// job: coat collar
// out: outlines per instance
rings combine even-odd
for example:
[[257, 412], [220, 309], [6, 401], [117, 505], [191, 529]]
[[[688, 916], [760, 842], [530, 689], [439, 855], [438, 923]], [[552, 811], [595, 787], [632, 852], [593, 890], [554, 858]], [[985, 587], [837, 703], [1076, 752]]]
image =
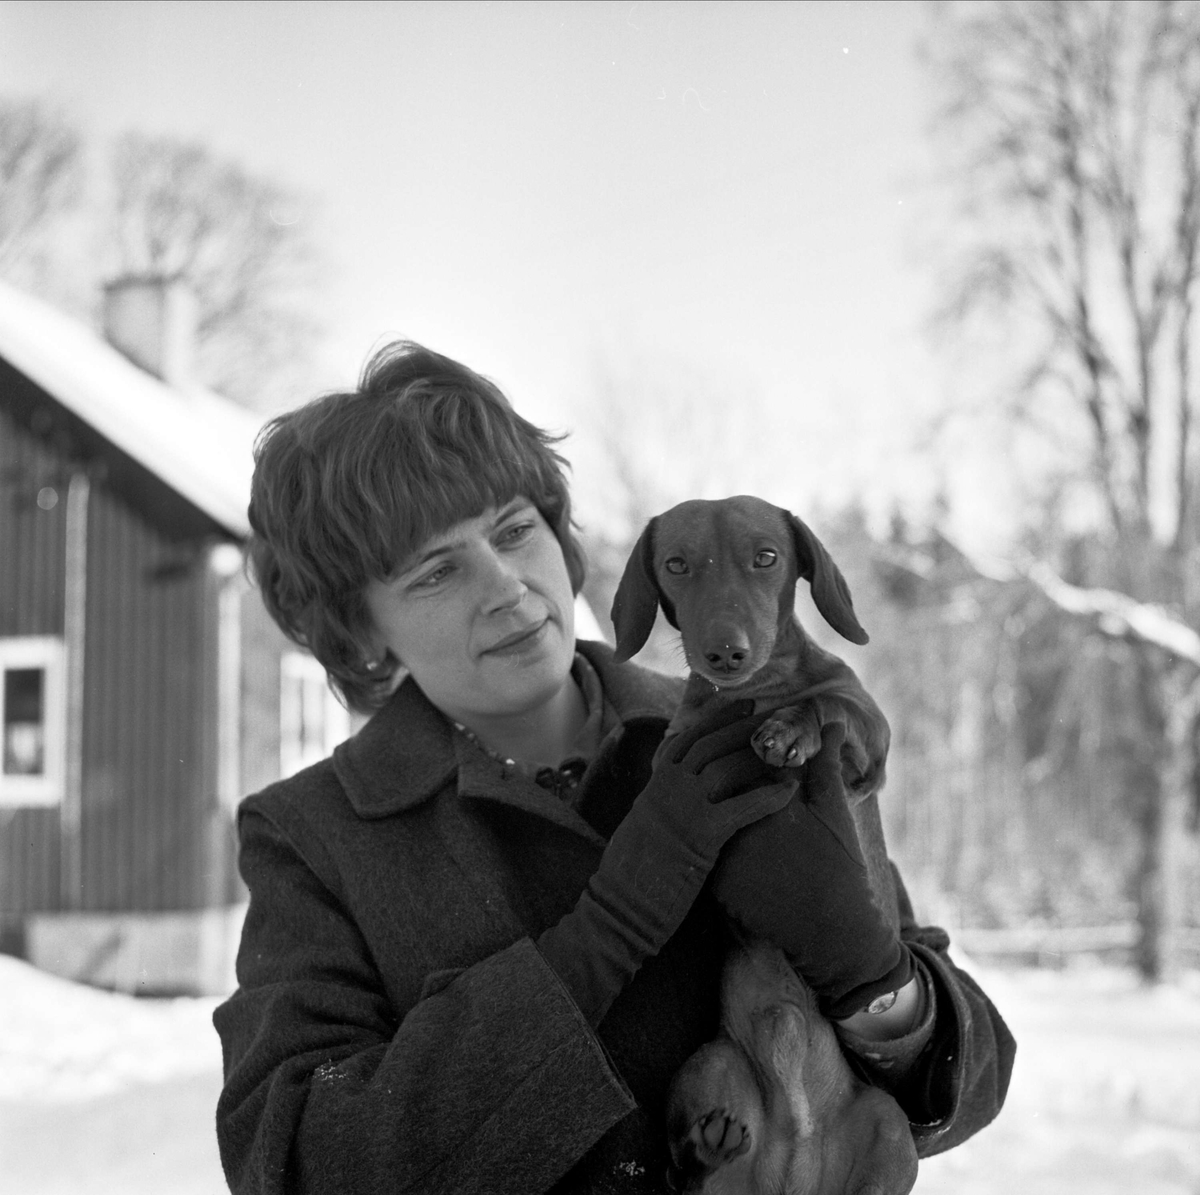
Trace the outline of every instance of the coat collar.
[[[459, 735], [412, 681], [406, 680], [360, 732], [334, 750], [332, 764], [353, 809], [362, 818], [375, 819], [407, 810], [428, 800], [457, 777], [459, 791], [465, 795], [492, 797], [523, 805], [536, 801], [539, 810], [546, 811], [545, 794], [530, 782], [515, 783], [500, 766]], [[609, 646], [581, 640], [576, 647], [597, 670], [606, 696], [624, 723], [641, 718], [667, 719], [672, 715], [682, 693], [682, 682], [631, 664], [616, 664]], [[564, 806], [561, 812], [575, 827], [583, 821]]]

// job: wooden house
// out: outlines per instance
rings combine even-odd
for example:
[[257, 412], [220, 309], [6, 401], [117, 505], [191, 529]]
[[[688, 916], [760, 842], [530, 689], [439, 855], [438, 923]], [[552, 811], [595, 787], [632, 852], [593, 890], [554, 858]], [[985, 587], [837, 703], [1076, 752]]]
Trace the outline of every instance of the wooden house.
[[329, 692], [315, 660], [288, 647], [241, 570], [253, 445], [262, 418], [188, 382], [189, 296], [174, 283], [128, 278], [105, 292], [106, 339], [26, 294], [0, 285], [0, 946], [62, 976], [134, 992], [218, 992], [229, 988], [243, 897], [236, 871], [232, 811], [242, 795], [324, 754], [348, 731], [348, 717]]

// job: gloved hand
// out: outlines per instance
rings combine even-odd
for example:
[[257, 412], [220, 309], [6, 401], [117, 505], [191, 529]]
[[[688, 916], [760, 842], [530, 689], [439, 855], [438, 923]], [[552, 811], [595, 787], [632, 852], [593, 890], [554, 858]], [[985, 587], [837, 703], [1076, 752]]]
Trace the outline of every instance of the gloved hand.
[[748, 740], [762, 719], [750, 716], [754, 704], [742, 700], [718, 707], [714, 714], [666, 743], [649, 781], [614, 832], [598, 867], [572, 912], [538, 938], [538, 946], [593, 1026], [598, 1025], [608, 1008], [646, 958], [657, 953], [682, 922], [727, 841], [736, 831], [787, 805], [799, 788], [795, 772], [769, 767], [756, 756]]
[[871, 887], [866, 866], [842, 784], [840, 754], [846, 728], [838, 723], [824, 726], [821, 750], [801, 768], [801, 791], [786, 809], [745, 829], [730, 841], [713, 873], [712, 888], [719, 903], [749, 933], [777, 944], [816, 994], [823, 1014], [832, 1019], [846, 1018], [863, 1009], [873, 998], [901, 988], [915, 974], [912, 958]]

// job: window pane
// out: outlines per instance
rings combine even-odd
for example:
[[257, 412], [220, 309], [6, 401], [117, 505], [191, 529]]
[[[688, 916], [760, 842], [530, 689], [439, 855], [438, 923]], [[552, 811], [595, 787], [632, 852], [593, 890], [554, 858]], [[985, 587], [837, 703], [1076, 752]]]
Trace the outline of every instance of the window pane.
[[323, 757], [324, 733], [324, 680], [309, 676], [303, 683], [303, 727], [302, 731], [303, 753], [306, 763], [317, 762]]
[[9, 775], [43, 775], [45, 768], [44, 670], [39, 668], [5, 669], [3, 689], [3, 773]]
[[280, 747], [281, 774], [286, 776], [322, 759], [325, 754], [325, 701], [326, 684], [324, 672], [312, 658], [289, 652], [281, 658]]
[[6, 725], [17, 722], [42, 722], [43, 709], [44, 670], [39, 668], [5, 669], [4, 678], [4, 721]]

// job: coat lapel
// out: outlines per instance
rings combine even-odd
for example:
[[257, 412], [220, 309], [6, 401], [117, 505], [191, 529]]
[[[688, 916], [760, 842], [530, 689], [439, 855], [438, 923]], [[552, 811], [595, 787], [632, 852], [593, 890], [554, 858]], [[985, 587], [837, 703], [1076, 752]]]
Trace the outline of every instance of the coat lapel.
[[356, 735], [333, 750], [333, 767], [355, 813], [367, 820], [386, 817], [421, 804], [449, 785], [458, 767], [453, 746], [454, 730], [411, 680], [406, 680], [389, 700]]
[[[447, 787], [457, 774], [460, 794], [513, 804], [583, 833], [588, 824], [528, 779], [504, 776], [503, 767], [466, 743], [411, 680], [407, 680], [357, 735], [334, 750], [333, 767], [357, 815], [367, 819], [386, 817], [425, 802]], [[580, 641], [578, 648], [598, 671], [606, 697], [616, 709], [623, 723], [668, 718], [673, 712], [682, 690], [682, 682], [630, 664], [616, 665], [607, 645]]]
[[458, 794], [461, 798], [494, 802], [542, 818], [601, 846], [606, 842], [575, 810], [516, 769], [506, 767], [460, 736], [455, 744], [458, 767]]

